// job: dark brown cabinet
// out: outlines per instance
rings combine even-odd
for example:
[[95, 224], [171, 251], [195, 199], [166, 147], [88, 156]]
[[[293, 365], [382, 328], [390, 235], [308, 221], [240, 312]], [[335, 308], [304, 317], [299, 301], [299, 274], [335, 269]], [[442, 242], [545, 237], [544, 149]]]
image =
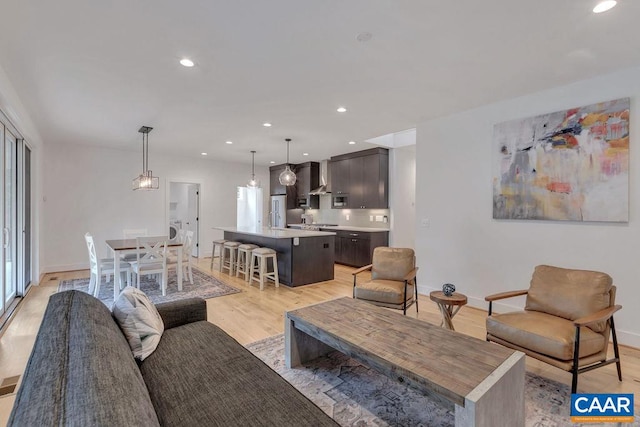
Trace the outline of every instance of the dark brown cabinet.
[[297, 178], [296, 185], [297, 196], [296, 203], [297, 207], [317, 209], [319, 208], [319, 196], [308, 194], [319, 186], [319, 163], [315, 162], [308, 162], [306, 163], [296, 165], [296, 174]]
[[371, 232], [349, 231], [340, 230], [336, 232], [335, 247], [335, 262], [355, 267], [360, 267], [370, 264], [372, 260], [373, 251], [375, 247], [388, 245], [388, 232]]
[[369, 150], [332, 157], [331, 168], [332, 196], [332, 208], [369, 209], [388, 209], [388, 149], [377, 148]]

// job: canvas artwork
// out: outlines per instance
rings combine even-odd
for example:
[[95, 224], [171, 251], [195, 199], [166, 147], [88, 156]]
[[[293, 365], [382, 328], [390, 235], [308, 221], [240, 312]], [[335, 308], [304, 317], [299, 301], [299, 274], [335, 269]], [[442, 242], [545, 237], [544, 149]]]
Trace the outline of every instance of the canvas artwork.
[[523, 119], [496, 124], [494, 128], [493, 154], [493, 217], [497, 219], [554, 220], [628, 222], [629, 212], [629, 120], [630, 98], [615, 100]]

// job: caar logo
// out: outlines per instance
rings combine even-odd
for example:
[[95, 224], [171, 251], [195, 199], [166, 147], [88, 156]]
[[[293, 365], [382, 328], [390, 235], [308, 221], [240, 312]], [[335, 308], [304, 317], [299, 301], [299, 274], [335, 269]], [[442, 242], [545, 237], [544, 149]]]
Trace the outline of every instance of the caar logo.
[[571, 420], [573, 423], [606, 422], [618, 422], [629, 423], [634, 422], [634, 394], [572, 394], [571, 405]]

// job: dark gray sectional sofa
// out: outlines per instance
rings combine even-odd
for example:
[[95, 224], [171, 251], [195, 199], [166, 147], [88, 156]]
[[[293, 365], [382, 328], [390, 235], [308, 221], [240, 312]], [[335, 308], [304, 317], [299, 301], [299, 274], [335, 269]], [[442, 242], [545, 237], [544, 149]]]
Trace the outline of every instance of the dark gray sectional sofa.
[[9, 426], [239, 426], [337, 426], [334, 421], [271, 369], [218, 327], [206, 321], [206, 302], [199, 298], [157, 305], [165, 325], [165, 331], [155, 352], [138, 365], [133, 357], [125, 338], [110, 312], [98, 299], [80, 291], [67, 291], [51, 296], [8, 423]]

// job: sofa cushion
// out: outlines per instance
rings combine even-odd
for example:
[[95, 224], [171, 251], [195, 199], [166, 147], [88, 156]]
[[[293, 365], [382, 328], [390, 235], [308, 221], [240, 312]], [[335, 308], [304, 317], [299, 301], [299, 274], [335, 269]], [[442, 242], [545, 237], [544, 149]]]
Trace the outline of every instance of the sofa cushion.
[[[575, 327], [571, 321], [556, 316], [534, 311], [525, 311], [500, 314], [494, 314], [488, 317], [486, 323], [487, 333], [524, 348], [564, 361], [573, 359], [575, 339]], [[581, 328], [579, 357], [584, 357], [602, 351], [606, 342], [604, 336], [587, 328]]]
[[[525, 309], [544, 312], [572, 320], [587, 316], [610, 306], [610, 292], [612, 285], [612, 278], [605, 273], [595, 271], [567, 269], [545, 265], [540, 265], [535, 268], [531, 281], [529, 291], [527, 296]], [[606, 326], [605, 321], [590, 326], [595, 332], [602, 332]]]
[[204, 320], [166, 330], [155, 352], [141, 363], [140, 368], [161, 424], [167, 426], [335, 426], [335, 422], [275, 372], [218, 327]]
[[52, 295], [50, 299], [18, 392], [8, 426], [100, 426], [131, 425], [158, 426], [158, 421], [144, 382], [124, 336], [113, 319], [109, 310], [100, 300], [80, 291], [68, 291]]
[[382, 279], [402, 281], [406, 275], [415, 267], [415, 254], [413, 249], [407, 248], [378, 247], [374, 249], [372, 261], [372, 279]]
[[113, 316], [120, 327], [126, 338], [133, 354], [136, 359], [143, 360], [151, 354], [156, 348], [164, 330], [164, 325], [161, 317], [156, 308], [145, 293], [136, 288], [128, 286], [122, 291], [117, 299], [114, 303], [112, 309]]
[[[358, 299], [373, 301], [390, 304], [403, 304], [404, 288], [404, 281], [382, 280], [373, 280], [363, 283], [359, 283], [355, 288], [355, 297]], [[407, 302], [412, 299], [414, 292], [414, 288], [412, 284], [408, 284], [407, 289]]]

